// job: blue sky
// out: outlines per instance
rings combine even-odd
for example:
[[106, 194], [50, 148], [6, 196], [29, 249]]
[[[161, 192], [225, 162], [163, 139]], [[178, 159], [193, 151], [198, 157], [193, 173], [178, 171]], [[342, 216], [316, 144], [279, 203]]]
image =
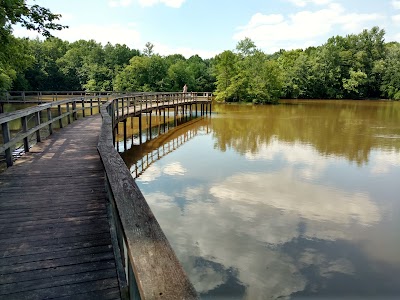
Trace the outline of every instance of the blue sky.
[[[61, 23], [70, 27], [53, 35], [72, 42], [81, 39], [93, 39], [104, 44], [108, 42], [125, 44], [132, 48], [142, 50], [146, 42], [153, 42], [155, 52], [164, 55], [179, 53], [188, 57], [196, 53], [204, 58], [209, 58], [225, 50], [233, 50], [239, 40], [248, 37], [254, 41], [257, 47], [270, 54], [281, 49], [293, 49], [321, 45], [331, 36], [358, 33], [363, 29], [378, 26], [386, 30], [386, 41], [400, 41], [400, 0], [70, 0], [66, 1], [46, 0], [28, 0], [28, 3], [35, 3], [48, 8], [53, 12], [62, 14]], [[16, 27], [14, 33], [18, 36], [37, 37], [35, 33]]]

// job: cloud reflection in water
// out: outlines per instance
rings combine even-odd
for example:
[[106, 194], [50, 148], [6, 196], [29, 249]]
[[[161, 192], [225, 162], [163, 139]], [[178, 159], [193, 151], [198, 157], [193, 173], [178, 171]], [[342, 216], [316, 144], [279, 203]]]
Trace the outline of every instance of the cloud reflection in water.
[[[169, 181], [167, 190], [146, 193], [145, 196], [195, 287], [202, 296], [216, 297], [216, 291], [222, 287], [225, 293], [235, 289], [234, 297], [246, 299], [284, 299], [306, 290], [310, 292], [319, 290], [318, 282], [336, 279], [338, 274], [353, 277], [357, 275], [359, 265], [355, 265], [352, 256], [330, 253], [343, 247], [343, 243], [350, 245], [363, 242], [366, 237], [366, 232], [382, 221], [384, 213], [367, 192], [361, 190], [341, 189], [339, 185], [330, 185], [320, 178], [329, 174], [331, 166], [340, 163], [346, 166], [346, 159], [335, 156], [323, 156], [310, 145], [298, 143], [287, 143], [274, 139], [267, 145], [261, 145], [256, 153], [247, 152], [242, 157], [246, 162], [259, 165], [257, 172], [251, 169], [240, 171], [229, 169], [223, 171], [226, 176], [215, 178], [213, 173], [202, 185], [197, 180], [184, 184], [186, 178], [196, 178], [196, 171], [186, 162], [168, 161], [168, 157], [163, 159], [164, 165], [157, 163], [151, 166], [139, 179], [142, 183], [160, 180], [161, 186]], [[380, 153], [377, 164], [393, 158]], [[280, 160], [279, 164], [269, 169], [270, 163]], [[340, 246], [328, 245], [340, 242]], [[310, 272], [317, 278], [310, 278]], [[216, 163], [212, 168], [219, 168]], [[326, 252], [325, 247], [332, 249]]]

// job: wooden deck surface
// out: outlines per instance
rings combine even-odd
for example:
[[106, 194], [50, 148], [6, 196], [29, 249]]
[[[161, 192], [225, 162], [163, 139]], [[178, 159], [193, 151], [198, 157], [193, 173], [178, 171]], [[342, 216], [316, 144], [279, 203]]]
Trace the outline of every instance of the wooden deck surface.
[[66, 299], [119, 299], [120, 295], [107, 213], [104, 186], [104, 171], [96, 147], [101, 125], [101, 116], [97, 115], [76, 121], [31, 149], [31, 151], [18, 160], [13, 167], [0, 174], [0, 299], [45, 299], [49, 298]]

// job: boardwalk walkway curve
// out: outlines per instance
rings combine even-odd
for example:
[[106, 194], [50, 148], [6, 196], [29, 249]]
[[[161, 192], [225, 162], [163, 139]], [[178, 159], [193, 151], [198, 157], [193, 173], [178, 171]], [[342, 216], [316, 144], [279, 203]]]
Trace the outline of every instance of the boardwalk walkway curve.
[[[115, 149], [113, 132], [120, 121], [129, 116], [139, 116], [143, 112], [181, 106], [191, 110], [193, 104], [210, 105], [210, 97], [187, 97], [180, 93], [170, 94], [137, 94], [113, 99], [101, 107], [101, 115], [94, 116], [74, 122], [42, 143], [27, 148], [30, 152], [0, 176], [0, 237], [3, 241], [0, 246], [0, 299], [41, 299], [45, 298], [80, 299], [117, 299], [121, 297], [135, 299], [196, 299], [197, 295], [128, 169]], [[71, 115], [77, 117], [77, 105], [82, 99], [65, 101], [72, 104], [72, 110], [63, 113], [58, 105], [60, 101], [53, 102], [50, 107], [58, 107], [59, 116], [53, 119], [46, 103], [40, 110], [47, 112], [48, 120], [43, 124], [36, 122], [32, 128], [23, 127], [24, 132], [8, 140], [0, 146], [6, 151], [19, 139], [24, 141], [29, 134], [35, 134], [44, 126], [49, 126], [56, 121], [61, 123]], [[112, 247], [109, 220], [112, 220], [111, 229], [115, 229], [119, 247]], [[1, 114], [2, 127], [13, 118], [9, 115]], [[123, 267], [117, 268], [119, 260], [114, 258], [114, 253], [121, 257]], [[39, 107], [31, 108], [30, 114], [38, 115]], [[13, 116], [22, 120], [27, 116], [18, 112]], [[82, 101], [82, 108], [93, 112], [92, 101], [88, 109]], [[92, 137], [86, 137], [89, 131]], [[105, 200], [107, 194], [109, 202]]]

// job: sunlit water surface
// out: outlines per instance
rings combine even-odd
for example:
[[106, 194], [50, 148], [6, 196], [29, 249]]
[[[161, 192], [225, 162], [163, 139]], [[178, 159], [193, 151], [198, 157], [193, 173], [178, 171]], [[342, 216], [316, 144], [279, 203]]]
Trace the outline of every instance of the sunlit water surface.
[[205, 299], [292, 299], [313, 297], [324, 298], [342, 298], [367, 297], [381, 299], [400, 297], [400, 103], [377, 101], [287, 101], [275, 106], [215, 105], [211, 117], [192, 122], [168, 134], [162, 142], [134, 147], [123, 154], [125, 161], [131, 161], [150, 154], [157, 157], [136, 180], [183, 266], [201, 297]]

